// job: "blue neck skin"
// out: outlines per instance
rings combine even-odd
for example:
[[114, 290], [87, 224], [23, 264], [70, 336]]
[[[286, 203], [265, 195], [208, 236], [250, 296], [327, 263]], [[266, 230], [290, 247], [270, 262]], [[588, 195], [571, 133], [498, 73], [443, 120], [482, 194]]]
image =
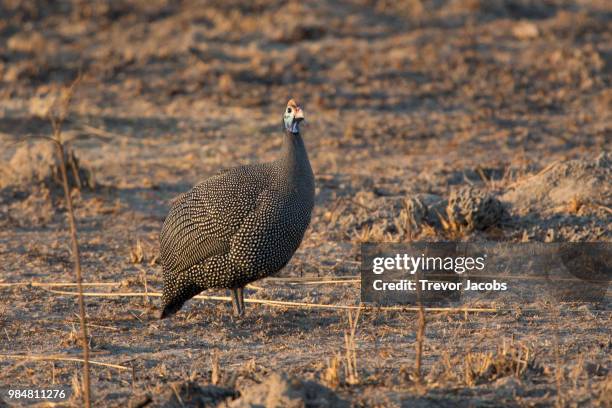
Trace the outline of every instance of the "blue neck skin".
[[298, 134], [299, 132], [299, 122], [297, 121], [293, 121], [290, 126], [285, 125], [285, 129], [289, 132], [294, 134]]

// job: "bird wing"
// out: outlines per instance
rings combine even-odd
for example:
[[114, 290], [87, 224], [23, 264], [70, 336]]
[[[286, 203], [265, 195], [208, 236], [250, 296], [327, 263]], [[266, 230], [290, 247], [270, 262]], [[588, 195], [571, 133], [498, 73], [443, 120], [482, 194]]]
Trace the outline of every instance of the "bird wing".
[[215, 175], [196, 186], [176, 201], [164, 223], [160, 236], [160, 256], [165, 270], [178, 273], [208, 258], [229, 252], [231, 238], [239, 229], [243, 221], [256, 207], [259, 195], [269, 187], [265, 166], [259, 172], [252, 167], [261, 167], [261, 165], [255, 165], [228, 169]]

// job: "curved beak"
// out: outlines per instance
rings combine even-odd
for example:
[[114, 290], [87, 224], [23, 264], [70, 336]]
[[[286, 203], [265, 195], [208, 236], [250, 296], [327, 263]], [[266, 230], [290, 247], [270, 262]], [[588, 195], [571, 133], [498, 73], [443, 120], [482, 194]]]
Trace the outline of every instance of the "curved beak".
[[294, 120], [299, 122], [304, 120], [304, 115], [303, 110], [299, 107], [297, 107], [296, 110], [296, 112], [294, 116]]

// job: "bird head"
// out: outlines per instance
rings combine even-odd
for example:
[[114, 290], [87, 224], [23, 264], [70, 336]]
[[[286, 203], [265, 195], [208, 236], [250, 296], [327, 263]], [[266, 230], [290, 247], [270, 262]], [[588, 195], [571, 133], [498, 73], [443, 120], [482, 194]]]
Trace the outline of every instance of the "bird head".
[[292, 99], [290, 99], [287, 104], [284, 114], [283, 118], [285, 129], [290, 132], [295, 134], [299, 133], [299, 123], [304, 120], [304, 114], [300, 106]]

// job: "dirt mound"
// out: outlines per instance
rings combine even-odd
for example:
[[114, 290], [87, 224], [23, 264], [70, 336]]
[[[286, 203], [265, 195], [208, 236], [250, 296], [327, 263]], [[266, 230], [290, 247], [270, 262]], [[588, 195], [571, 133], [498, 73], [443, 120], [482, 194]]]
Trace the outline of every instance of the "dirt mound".
[[[39, 141], [26, 144], [18, 149], [9, 162], [7, 167], [0, 172], [0, 188], [12, 186], [20, 190], [29, 190], [34, 186], [42, 185], [52, 190], [61, 187], [61, 173], [54, 144], [49, 141]], [[65, 159], [68, 170], [68, 180], [71, 187], [91, 189], [95, 188], [95, 183], [92, 171], [82, 165], [72, 149], [65, 148]]]
[[300, 3], [290, 3], [285, 7], [279, 8], [270, 18], [277, 23], [265, 26], [265, 34], [272, 41], [290, 44], [320, 39], [326, 34], [326, 27], [317, 21], [317, 16], [309, 13], [306, 7]]
[[241, 392], [241, 397], [228, 405], [233, 408], [259, 407], [276, 408], [327, 407], [349, 407], [348, 403], [340, 398], [332, 391], [324, 386], [312, 381], [304, 381], [294, 378], [290, 378], [285, 374], [273, 373], [263, 382]]
[[193, 382], [185, 382], [181, 383], [178, 382], [169, 384], [164, 394], [161, 406], [165, 408], [184, 407], [208, 407], [215, 406], [221, 402], [228, 398], [234, 398], [237, 396], [235, 391], [228, 389], [210, 385], [202, 387]]
[[449, 222], [455, 229], [464, 231], [483, 230], [498, 223], [503, 215], [503, 206], [496, 198], [481, 190], [470, 187], [464, 187], [451, 192], [446, 212]]
[[23, 227], [29, 227], [44, 226], [49, 223], [54, 219], [56, 213], [50, 191], [44, 186], [39, 187], [35, 186], [27, 193], [21, 193], [10, 189], [0, 190], [0, 227], [5, 224]]
[[603, 153], [593, 160], [575, 160], [564, 162], [559, 161], [548, 166], [538, 173], [529, 177], [519, 180], [511, 186], [508, 191], [501, 196], [501, 200], [510, 203], [514, 209], [520, 214], [532, 211], [543, 212], [549, 211], [559, 207], [567, 207], [570, 202], [574, 200], [584, 203], [610, 203], [612, 199], [612, 188], [609, 183], [612, 178], [612, 155], [608, 153]]

